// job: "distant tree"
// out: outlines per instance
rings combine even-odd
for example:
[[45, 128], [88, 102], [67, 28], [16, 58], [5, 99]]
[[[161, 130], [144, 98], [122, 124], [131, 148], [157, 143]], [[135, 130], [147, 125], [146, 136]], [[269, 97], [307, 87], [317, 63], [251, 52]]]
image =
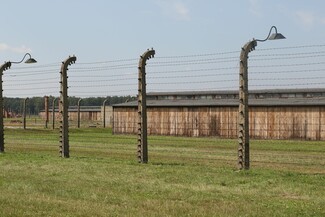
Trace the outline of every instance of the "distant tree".
[[[94, 97], [82, 98], [81, 105], [84, 106], [102, 106], [104, 100], [107, 99], [106, 105], [110, 105], [122, 103], [126, 102], [126, 100], [133, 101], [131, 100], [136, 100], [136, 97], [128, 96], [110, 96], [106, 97]], [[10, 111], [16, 114], [21, 115], [22, 115], [23, 109], [23, 103], [25, 99], [26, 98], [16, 98], [4, 97], [3, 105], [5, 110]], [[44, 110], [44, 97], [30, 97], [27, 103], [27, 106], [26, 110], [32, 115], [38, 115], [41, 110]], [[69, 106], [76, 106], [80, 98], [73, 96], [69, 96]], [[54, 97], [55, 96], [49, 96], [49, 104], [52, 108], [52, 104]], [[57, 103], [56, 108], [58, 105]]]

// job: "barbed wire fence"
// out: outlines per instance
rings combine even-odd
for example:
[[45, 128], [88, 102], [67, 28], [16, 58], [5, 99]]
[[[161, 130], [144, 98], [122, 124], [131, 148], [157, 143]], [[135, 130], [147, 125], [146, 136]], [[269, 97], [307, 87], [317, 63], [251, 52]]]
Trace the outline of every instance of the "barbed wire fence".
[[[136, 98], [137, 82], [137, 59], [120, 59], [118, 60], [113, 60], [94, 62], [76, 62], [74, 66], [69, 71], [69, 95], [79, 99], [81, 99], [80, 113], [81, 127], [86, 128], [93, 129], [95, 128], [98, 133], [92, 133], [91, 135], [79, 133], [79, 131], [70, 132], [71, 149], [77, 153], [83, 153], [86, 151], [95, 151], [108, 152], [113, 151], [104, 143], [113, 143], [118, 146], [121, 145], [119, 141], [130, 144], [136, 144], [136, 139], [135, 135], [126, 135], [120, 137], [112, 135], [112, 127], [113, 123], [112, 116], [112, 111], [111, 107], [114, 96], [125, 97], [126, 100], [133, 98]], [[90, 107], [87, 105], [83, 104], [83, 99], [88, 97], [99, 98], [102, 100], [100, 104], [102, 106]], [[74, 128], [78, 128], [78, 114], [72, 115], [70, 113], [70, 127]], [[136, 152], [130, 148], [130, 155]], [[104, 115], [104, 100], [105, 102], [105, 118]], [[110, 126], [104, 129], [104, 125]]]
[[[158, 50], [156, 56], [148, 62], [146, 71], [148, 99], [160, 104], [160, 94], [169, 97], [162, 99], [160, 106], [148, 103], [148, 123], [149, 145], [166, 144], [176, 143], [173, 138], [156, 136], [161, 135], [184, 137], [184, 141], [193, 137], [207, 136], [228, 139], [233, 139], [237, 137], [237, 118], [238, 106], [225, 104], [220, 108], [208, 109], [209, 103], [223, 99], [214, 98], [207, 92], [227, 92], [226, 100], [235, 101], [239, 83], [239, 51], [176, 56], [159, 56]], [[324, 88], [325, 78], [322, 73], [325, 69], [325, 45], [307, 45], [302, 46], [257, 49], [249, 55], [249, 90], [266, 90], [271, 91], [281, 89], [305, 89]], [[93, 62], [76, 62], [68, 73], [68, 96], [80, 99], [91, 97], [125, 96], [135, 100], [137, 94], [138, 86], [138, 58]], [[114, 140], [116, 147], [126, 142], [129, 146], [130, 156], [136, 152], [136, 135], [138, 131], [137, 104], [130, 104], [123, 107], [121, 116], [114, 116], [110, 124], [112, 128], [103, 129], [102, 118], [102, 106], [88, 111], [88, 115], [82, 116], [81, 128], [96, 128], [99, 132], [88, 135], [81, 133], [77, 130], [70, 132], [71, 148], [75, 155], [84, 150], [107, 151], [102, 141], [98, 143], [96, 139], [100, 138], [109, 143]], [[254, 116], [250, 116], [251, 122], [250, 132], [251, 138], [260, 139], [305, 139], [317, 140], [325, 138], [324, 117], [317, 109], [311, 113], [307, 112], [306, 107], [302, 112], [294, 108], [287, 118], [285, 111], [279, 111], [273, 122], [262, 122], [258, 115], [266, 112], [257, 107]], [[15, 67], [6, 72], [3, 77], [4, 97], [16, 97], [51, 96], [50, 102], [59, 96], [60, 62], [51, 64]], [[19, 139], [22, 132], [22, 123], [12, 123], [9, 118], [5, 124], [5, 131], [11, 132], [5, 135], [6, 144], [12, 147]], [[58, 134], [56, 129], [49, 141], [40, 135], [28, 141], [18, 141], [25, 143], [32, 143], [40, 146], [45, 144], [57, 151], [58, 143]], [[27, 130], [33, 126], [44, 128], [44, 120], [37, 117], [27, 118]], [[73, 105], [70, 104], [71, 108], [69, 123], [71, 129], [77, 128], [78, 124]], [[207, 100], [208, 104], [204, 105], [194, 105], [201, 100]], [[87, 110], [87, 106], [81, 101], [81, 108]], [[321, 100], [323, 96], [313, 96], [316, 100]], [[276, 125], [271, 133], [270, 123]], [[198, 98], [190, 98], [198, 93]], [[300, 123], [301, 127], [291, 127]]]
[[[32, 132], [39, 129], [43, 129], [48, 125], [43, 112], [39, 114], [34, 114], [44, 108], [44, 97], [46, 96], [57, 97], [59, 93], [59, 87], [58, 83], [59, 79], [59, 69], [60, 63], [52, 63], [50, 64], [38, 64], [26, 66], [13, 66], [3, 74], [4, 115], [4, 132], [5, 146], [10, 150], [16, 150], [18, 143], [25, 151], [39, 150], [46, 151], [58, 149], [58, 133], [53, 131], [39, 131], [36, 135]], [[13, 111], [12, 105], [10, 103], [9, 98], [19, 98], [20, 102], [20, 110], [18, 113]], [[32, 105], [29, 109], [25, 109], [28, 104]]]

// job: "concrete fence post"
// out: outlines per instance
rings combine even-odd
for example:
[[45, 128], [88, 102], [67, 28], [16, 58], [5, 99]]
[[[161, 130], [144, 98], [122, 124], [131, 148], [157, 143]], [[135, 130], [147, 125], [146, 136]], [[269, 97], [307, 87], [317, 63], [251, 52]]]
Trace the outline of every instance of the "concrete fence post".
[[28, 97], [24, 99], [23, 112], [23, 129], [26, 129], [26, 115], [27, 111], [26, 113], [26, 107], [27, 101], [29, 98]]
[[241, 51], [240, 58], [240, 62], [239, 85], [239, 102], [238, 125], [238, 169], [249, 169], [250, 165], [249, 152], [249, 118], [248, 95], [248, 55], [250, 51], [254, 50], [257, 44], [255, 40], [254, 40], [245, 44]]
[[55, 129], [55, 105], [57, 98], [54, 97], [52, 103], [52, 129]]
[[49, 98], [48, 96], [44, 96], [44, 100], [45, 114], [45, 128], [48, 128], [49, 116]]
[[77, 105], [77, 128], [80, 128], [80, 104], [82, 99], [79, 99]]
[[155, 54], [155, 50], [151, 49], [153, 50], [148, 50], [141, 56], [140, 57], [138, 68], [138, 151], [138, 159], [139, 163], [147, 163], [148, 161], [148, 155], [147, 130], [147, 116], [146, 95], [146, 74], [145, 70], [146, 62], [148, 59], [153, 58]]
[[60, 156], [65, 158], [69, 158], [69, 140], [68, 136], [69, 136], [68, 115], [68, 108], [69, 104], [68, 99], [68, 80], [67, 82], [68, 75], [67, 77], [68, 66], [75, 63], [76, 59], [76, 57], [75, 56], [67, 58], [62, 64], [60, 74], [61, 74], [61, 78], [60, 85], [61, 83], [60, 98], [60, 111], [61, 115], [60, 128]]
[[106, 128], [106, 103], [108, 99], [105, 99], [103, 102], [103, 128]]
[[6, 62], [0, 66], [0, 153], [3, 153], [5, 148], [4, 145], [4, 130], [3, 113], [3, 95], [2, 78], [3, 72], [11, 68], [11, 62]]

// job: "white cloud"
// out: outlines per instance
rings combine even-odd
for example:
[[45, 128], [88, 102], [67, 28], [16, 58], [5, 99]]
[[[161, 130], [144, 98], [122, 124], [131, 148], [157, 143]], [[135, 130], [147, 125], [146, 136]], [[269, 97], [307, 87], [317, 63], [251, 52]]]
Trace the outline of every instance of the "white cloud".
[[295, 15], [298, 20], [298, 21], [303, 27], [308, 28], [312, 27], [316, 22], [317, 20], [316, 16], [311, 12], [307, 11], [297, 11], [295, 14]]
[[159, 0], [157, 1], [156, 2], [159, 7], [160, 7], [164, 14], [168, 16], [178, 20], [182, 20], [189, 21], [191, 17], [190, 16], [190, 11], [187, 6], [187, 5], [182, 2], [183, 1], [164, 0]]
[[249, 11], [250, 9], [250, 12], [256, 16], [261, 17], [262, 15], [262, 11], [260, 3], [260, 0], [249, 0], [250, 7]]
[[10, 46], [4, 43], [0, 43], [0, 51], [8, 51], [16, 53], [22, 53], [31, 52], [31, 48], [29, 48], [24, 45], [20, 46], [21, 47], [16, 47]]
[[185, 20], [190, 20], [190, 15], [189, 10], [186, 6], [186, 5], [180, 2], [175, 2], [173, 6], [174, 10], [180, 19]]
[[8, 50], [8, 45], [3, 43], [0, 43], [0, 51], [4, 51]]

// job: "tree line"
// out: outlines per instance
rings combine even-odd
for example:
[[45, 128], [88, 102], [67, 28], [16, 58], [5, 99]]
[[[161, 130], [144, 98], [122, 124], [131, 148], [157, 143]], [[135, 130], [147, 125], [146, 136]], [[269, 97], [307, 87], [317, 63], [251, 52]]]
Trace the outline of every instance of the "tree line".
[[[134, 100], [137, 98], [130, 96], [110, 96], [106, 97], [94, 97], [82, 98], [81, 106], [102, 106], [105, 99], [107, 98], [106, 105], [111, 105], [125, 102], [129, 100]], [[25, 98], [12, 98], [4, 97], [3, 104], [5, 112], [6, 111], [16, 115], [22, 115], [23, 111], [24, 102]], [[26, 102], [26, 110], [27, 114], [34, 115], [38, 115], [41, 110], [44, 110], [45, 106], [45, 97], [30, 97]], [[69, 106], [76, 106], [80, 98], [71, 96], [73, 97], [69, 97]], [[52, 104], [54, 97], [49, 95], [49, 105], [52, 109]], [[55, 107], [58, 107], [59, 101], [57, 98]]]

